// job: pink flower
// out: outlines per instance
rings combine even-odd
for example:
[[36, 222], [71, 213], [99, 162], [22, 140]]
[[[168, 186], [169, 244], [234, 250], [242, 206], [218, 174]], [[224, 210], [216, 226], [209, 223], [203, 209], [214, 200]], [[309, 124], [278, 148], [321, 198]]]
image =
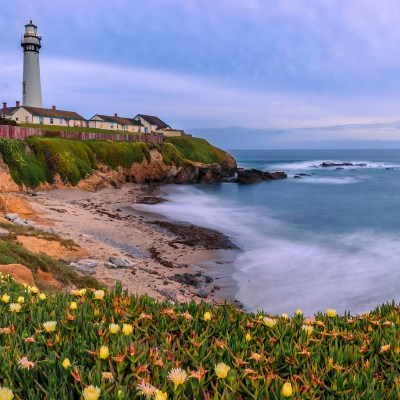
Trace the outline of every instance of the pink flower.
[[26, 369], [30, 370], [28, 369], [34, 368], [34, 366], [35, 364], [27, 359], [27, 357], [23, 356], [19, 361], [20, 368]]

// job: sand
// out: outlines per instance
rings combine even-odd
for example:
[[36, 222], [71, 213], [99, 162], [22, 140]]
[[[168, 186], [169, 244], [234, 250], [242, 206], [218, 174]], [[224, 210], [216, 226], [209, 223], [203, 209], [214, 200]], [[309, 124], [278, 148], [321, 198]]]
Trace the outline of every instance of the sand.
[[[67, 239], [71, 239], [81, 247], [87, 258], [95, 259], [99, 263], [94, 269], [96, 278], [111, 288], [118, 280], [130, 293], [145, 294], [160, 299], [176, 296], [176, 301], [181, 302], [193, 300], [197, 302], [203, 300], [214, 304], [226, 301], [238, 303], [234, 300], [236, 289], [235, 282], [231, 279], [233, 262], [238, 251], [226, 237], [218, 232], [168, 220], [156, 214], [140, 212], [131, 207], [136, 203], [152, 204], [163, 200], [158, 197], [158, 186], [127, 184], [121, 189], [106, 189], [93, 193], [78, 189], [59, 189], [38, 193], [36, 197], [25, 196], [37, 214], [36, 219], [39, 226], [52, 226], [56, 233]], [[105, 264], [111, 256], [121, 256], [135, 263], [135, 267], [122, 269], [109, 269]], [[198, 297], [200, 289], [200, 294], [206, 292], [207, 298]]]

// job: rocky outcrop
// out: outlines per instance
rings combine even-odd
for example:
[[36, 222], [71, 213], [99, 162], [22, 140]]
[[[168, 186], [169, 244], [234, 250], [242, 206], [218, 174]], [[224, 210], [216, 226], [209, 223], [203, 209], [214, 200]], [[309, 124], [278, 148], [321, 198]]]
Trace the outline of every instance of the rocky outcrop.
[[14, 182], [10, 174], [9, 169], [6, 163], [5, 164], [2, 157], [0, 153], [0, 192], [17, 192], [20, 190], [18, 185]]
[[254, 183], [267, 180], [276, 180], [283, 179], [287, 178], [287, 174], [284, 172], [267, 172], [256, 169], [250, 169], [239, 168], [237, 171], [237, 177], [231, 181], [239, 183]]

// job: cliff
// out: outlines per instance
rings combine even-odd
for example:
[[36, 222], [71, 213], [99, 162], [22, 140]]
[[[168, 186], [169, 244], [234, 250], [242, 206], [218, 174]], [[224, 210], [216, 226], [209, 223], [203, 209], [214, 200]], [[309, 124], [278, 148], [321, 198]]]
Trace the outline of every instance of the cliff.
[[236, 172], [236, 161], [227, 153], [211, 145], [203, 139], [184, 137], [171, 139], [160, 145], [146, 143], [95, 141], [83, 141], [54, 138], [32, 137], [22, 141], [0, 139], [0, 152], [2, 159], [0, 166], [0, 190], [9, 191], [20, 188], [44, 188], [68, 186], [78, 186], [92, 191], [109, 186], [119, 187], [125, 182], [143, 183], [148, 182], [183, 183], [210, 183], [226, 180]]

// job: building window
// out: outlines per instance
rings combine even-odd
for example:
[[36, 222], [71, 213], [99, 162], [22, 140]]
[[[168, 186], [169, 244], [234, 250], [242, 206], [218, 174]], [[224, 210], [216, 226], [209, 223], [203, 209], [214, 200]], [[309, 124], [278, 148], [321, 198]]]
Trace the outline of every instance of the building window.
[[148, 128], [147, 127], [143, 128], [145, 129], [144, 132], [147, 133], [148, 133]]
[[80, 124], [81, 127], [83, 127], [83, 121], [81, 121]]
[[29, 117], [27, 116], [25, 116], [25, 122], [28, 122], [29, 121]]
[[111, 123], [110, 128], [113, 129], [114, 127], [113, 123], [112, 125]]
[[16, 117], [16, 121], [20, 120], [18, 119], [20, 118]]
[[53, 118], [50, 118], [50, 124], [53, 124], [54, 120], [53, 122]]
[[141, 128], [139, 126], [138, 131], [140, 134], [141, 132]]
[[63, 118], [60, 118], [60, 124], [63, 124]]
[[43, 118], [41, 115], [39, 118], [39, 123], [42, 124], [43, 124]]

